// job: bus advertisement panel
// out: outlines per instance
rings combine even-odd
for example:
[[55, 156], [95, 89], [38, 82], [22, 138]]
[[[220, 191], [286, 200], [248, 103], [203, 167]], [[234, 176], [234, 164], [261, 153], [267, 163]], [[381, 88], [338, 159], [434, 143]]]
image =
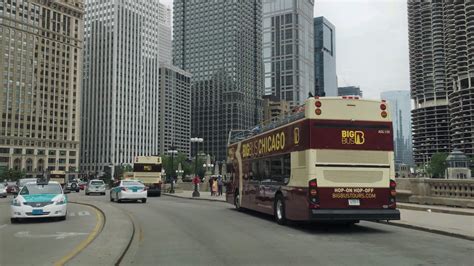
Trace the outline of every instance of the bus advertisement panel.
[[287, 219], [299, 221], [317, 221], [340, 220], [352, 223], [362, 220], [386, 220], [399, 219], [399, 212], [396, 208], [395, 194], [393, 142], [392, 124], [387, 109], [387, 103], [378, 101], [336, 98], [310, 98], [305, 103], [303, 113], [295, 114], [277, 125], [270, 125], [260, 131], [236, 138], [230, 138], [227, 166], [231, 179], [227, 189], [226, 199], [238, 208], [247, 208], [275, 215], [277, 222], [285, 223]]
[[157, 156], [137, 156], [134, 161], [133, 170], [133, 178], [141, 181], [147, 188], [148, 196], [161, 196], [162, 174], [162, 162], [161, 157]]

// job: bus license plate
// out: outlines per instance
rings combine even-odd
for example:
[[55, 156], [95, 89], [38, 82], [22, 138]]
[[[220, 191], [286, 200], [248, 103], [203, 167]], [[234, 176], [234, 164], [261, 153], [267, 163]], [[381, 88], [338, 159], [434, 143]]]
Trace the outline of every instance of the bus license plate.
[[360, 206], [360, 200], [358, 199], [349, 199], [348, 202], [349, 206]]

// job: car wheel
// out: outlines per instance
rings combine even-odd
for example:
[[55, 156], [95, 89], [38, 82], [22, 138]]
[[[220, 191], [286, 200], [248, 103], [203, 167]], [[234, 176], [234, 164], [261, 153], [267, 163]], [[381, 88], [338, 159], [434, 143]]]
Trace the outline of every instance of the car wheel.
[[87, 192], [85, 192], [85, 195], [89, 195], [89, 193]]
[[146, 203], [147, 201], [147, 199], [142, 199], [141, 201], [142, 203]]
[[281, 225], [285, 225], [287, 222], [285, 210], [285, 204], [284, 199], [282, 195], [278, 195], [275, 200], [274, 207], [274, 212], [275, 218], [277, 223]]
[[161, 196], [161, 192], [158, 192], [157, 195], [157, 197], [160, 197]]
[[113, 202], [114, 200], [112, 196], [112, 193], [110, 193], [110, 201]]

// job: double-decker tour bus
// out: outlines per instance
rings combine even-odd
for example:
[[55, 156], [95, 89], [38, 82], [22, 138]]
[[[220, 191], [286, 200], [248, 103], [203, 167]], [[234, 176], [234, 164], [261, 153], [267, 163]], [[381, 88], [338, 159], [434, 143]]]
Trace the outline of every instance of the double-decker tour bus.
[[133, 178], [138, 180], [142, 182], [147, 188], [148, 196], [156, 195], [157, 196], [161, 196], [162, 176], [162, 162], [161, 157], [157, 156], [137, 156], [134, 161], [133, 170]]
[[49, 173], [49, 181], [53, 181], [57, 182], [62, 186], [64, 187], [65, 186], [67, 182], [66, 181], [66, 172], [64, 171], [59, 170], [54, 170]]
[[306, 100], [298, 112], [262, 127], [229, 135], [227, 170], [230, 176], [226, 196], [227, 202], [234, 204], [237, 209], [246, 208], [274, 215], [278, 224], [285, 224], [287, 220], [302, 221], [341, 221], [354, 224], [360, 220], [397, 220], [401, 217], [396, 207], [396, 200], [392, 124], [386, 101], [364, 100], [354, 97], [313, 97]]

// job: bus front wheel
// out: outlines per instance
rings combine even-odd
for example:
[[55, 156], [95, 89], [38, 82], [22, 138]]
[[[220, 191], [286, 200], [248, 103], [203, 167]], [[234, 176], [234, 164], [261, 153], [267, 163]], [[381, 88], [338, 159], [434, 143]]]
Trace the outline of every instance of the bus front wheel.
[[287, 222], [285, 210], [285, 204], [283, 196], [280, 194], [278, 194], [275, 200], [274, 209], [276, 222], [281, 225], [285, 225]]

